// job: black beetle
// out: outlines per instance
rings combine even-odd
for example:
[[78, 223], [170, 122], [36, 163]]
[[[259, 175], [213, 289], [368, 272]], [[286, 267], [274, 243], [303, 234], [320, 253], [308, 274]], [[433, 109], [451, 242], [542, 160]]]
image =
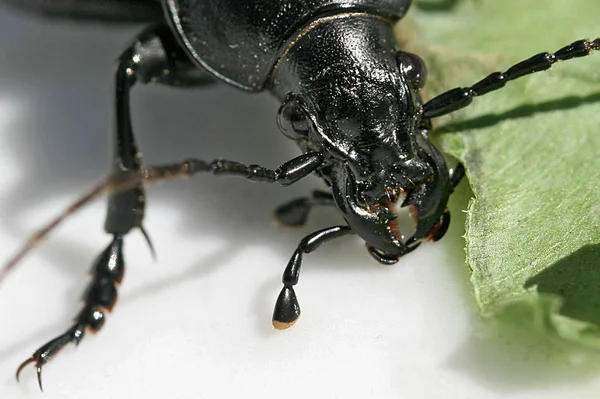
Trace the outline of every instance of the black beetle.
[[[114, 239], [94, 263], [94, 276], [86, 294], [85, 305], [71, 329], [40, 348], [17, 369], [34, 362], [41, 388], [41, 367], [69, 342], [79, 343], [86, 331], [99, 331], [116, 298], [116, 287], [124, 274], [123, 237], [135, 227], [142, 229], [145, 202], [143, 182], [203, 172], [240, 176], [252, 180], [289, 185], [313, 173], [321, 177], [332, 191], [314, 193], [310, 198], [297, 199], [275, 210], [279, 220], [288, 225], [303, 225], [312, 206], [319, 204], [336, 206], [348, 224], [323, 229], [305, 237], [297, 247], [283, 275], [284, 286], [274, 308], [273, 323], [276, 328], [287, 328], [295, 322], [301, 313], [293, 288], [299, 277], [302, 256], [330, 239], [356, 233], [366, 242], [370, 254], [381, 263], [389, 264], [415, 249], [424, 240], [440, 240], [448, 228], [450, 217], [446, 207], [450, 194], [465, 172], [460, 164], [450, 171], [440, 153], [428, 139], [432, 119], [468, 106], [472, 98], [503, 87], [508, 81], [548, 68], [557, 61], [584, 56], [600, 48], [600, 39], [578, 41], [551, 53], [540, 53], [502, 72], [493, 73], [470, 87], [453, 89], [423, 104], [419, 93], [426, 81], [426, 68], [419, 56], [396, 49], [391, 26], [407, 12], [411, 0], [348, 0], [258, 1], [254, 2], [167, 0], [143, 3], [133, 0], [105, 2], [90, 14], [126, 20], [150, 20], [157, 23], [142, 32], [120, 58], [116, 76], [116, 117], [113, 174], [67, 211], [58, 221], [101, 192], [111, 191], [105, 229]], [[220, 159], [210, 162], [192, 159], [178, 164], [142, 167], [129, 120], [129, 92], [136, 82], [186, 86], [208, 84], [217, 79], [249, 91], [269, 90], [282, 102], [278, 114], [278, 126], [286, 136], [297, 142], [303, 154], [274, 170]], [[84, 16], [89, 9], [82, 1], [69, 1], [49, 10]], [[415, 219], [415, 224], [399, 224], [399, 208], [407, 208]], [[25, 251], [56, 225], [52, 224], [33, 239]], [[23, 251], [5, 268], [6, 273], [24, 253]]]

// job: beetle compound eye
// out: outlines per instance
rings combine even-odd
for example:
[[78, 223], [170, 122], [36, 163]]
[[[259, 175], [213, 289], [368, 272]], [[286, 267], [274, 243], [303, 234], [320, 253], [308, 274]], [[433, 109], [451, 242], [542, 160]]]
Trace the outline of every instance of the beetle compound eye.
[[278, 113], [277, 122], [280, 129], [285, 136], [293, 140], [300, 140], [308, 137], [309, 131], [309, 120], [296, 98], [292, 97], [288, 97], [281, 106]]
[[424, 62], [421, 58], [414, 54], [405, 52], [399, 52], [397, 55], [397, 61], [400, 69], [414, 89], [419, 90], [424, 87], [427, 75], [427, 70]]

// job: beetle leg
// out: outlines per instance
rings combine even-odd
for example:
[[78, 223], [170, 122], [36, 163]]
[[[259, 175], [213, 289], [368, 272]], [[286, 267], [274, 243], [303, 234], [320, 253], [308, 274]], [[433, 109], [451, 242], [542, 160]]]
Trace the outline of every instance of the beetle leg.
[[[141, 155], [137, 149], [131, 123], [130, 100], [130, 91], [137, 82], [146, 83], [156, 83], [177, 86], [188, 86], [209, 83], [208, 73], [200, 70], [192, 65], [166, 25], [152, 26], [143, 31], [129, 48], [120, 56], [116, 74], [115, 129], [116, 134], [113, 146], [113, 172], [118, 174], [129, 171], [139, 172], [141, 163]], [[125, 234], [135, 227], [141, 227], [144, 211], [145, 199], [143, 185], [140, 183], [121, 193], [113, 193], [109, 198], [105, 230], [111, 234]]]
[[283, 225], [290, 227], [296, 227], [304, 225], [308, 217], [309, 212], [313, 206], [318, 206], [323, 205], [330, 206], [335, 205], [332, 195], [333, 194], [323, 191], [316, 190], [312, 192], [310, 197], [305, 197], [297, 198], [280, 206], [275, 209], [274, 214], [277, 221]]
[[298, 283], [303, 254], [312, 252], [325, 242], [350, 234], [354, 233], [349, 226], [335, 226], [311, 233], [302, 239], [287, 265], [282, 277], [282, 282], [284, 286], [281, 291], [275, 305], [272, 321], [275, 328], [281, 330], [291, 327], [297, 320], [300, 315], [300, 308], [293, 287]]
[[458, 163], [453, 170], [450, 171], [450, 182], [452, 189], [456, 188], [465, 175], [465, 171], [464, 166], [462, 163]]
[[459, 4], [460, 0], [432, 0], [424, 2], [425, 1], [418, 2], [414, 5], [418, 8], [424, 11], [448, 11], [453, 9]]
[[[129, 102], [129, 92], [136, 82], [189, 86], [209, 82], [207, 72], [199, 71], [187, 58], [165, 24], [147, 29], [139, 35], [135, 42], [121, 55], [116, 73], [115, 122], [115, 136], [113, 152], [113, 176], [127, 175], [129, 173], [139, 174], [141, 167], [141, 156], [137, 149], [131, 125]], [[85, 295], [85, 301], [83, 309], [75, 319], [74, 325], [66, 332], [42, 346], [27, 360], [20, 365], [17, 371], [17, 379], [20, 372], [27, 364], [34, 362], [41, 390], [41, 368], [69, 342], [79, 344], [86, 331], [96, 332], [103, 326], [106, 312], [111, 310], [117, 300], [117, 287], [123, 276], [125, 266], [122, 253], [124, 235], [136, 227], [141, 229], [152, 249], [152, 245], [142, 227], [144, 213], [145, 197], [142, 181], [138, 181], [122, 190], [112, 192], [109, 197], [105, 231], [113, 236], [112, 242], [100, 255], [94, 264], [92, 272], [93, 276]], [[87, 196], [74, 204], [62, 215], [39, 233], [9, 265], [8, 270], [37, 242], [63, 219], [101, 191], [100, 187], [93, 195]]]
[[16, 373], [17, 380], [22, 369], [30, 363], [34, 363], [40, 389], [42, 391], [41, 368], [49, 361], [65, 346], [70, 343], [79, 344], [86, 332], [97, 332], [103, 326], [106, 312], [111, 311], [117, 299], [117, 287], [121, 282], [124, 272], [124, 265], [122, 252], [123, 242], [121, 235], [115, 235], [112, 242], [99, 256], [95, 262], [91, 271], [93, 278], [84, 295], [84, 307], [75, 319], [72, 327], [63, 334], [53, 339], [41, 347], [28, 359], [19, 366]]
[[45, 17], [56, 17], [68, 19], [81, 19], [108, 22], [147, 22], [164, 20], [162, 8], [159, 0], [81, 0], [0, 0], [1, 3], [6, 3], [11, 6]]
[[450, 90], [435, 97], [423, 105], [423, 117], [427, 119], [441, 116], [461, 109], [469, 105], [475, 96], [480, 96], [499, 89], [505, 86], [507, 82], [514, 80], [529, 74], [549, 69], [554, 63], [580, 57], [588, 56], [593, 50], [600, 50], [600, 37], [593, 40], [579, 40], [558, 50], [554, 53], [541, 53], [533, 56], [528, 59], [514, 65], [505, 72], [494, 72], [472, 86], [467, 88], [457, 88]]

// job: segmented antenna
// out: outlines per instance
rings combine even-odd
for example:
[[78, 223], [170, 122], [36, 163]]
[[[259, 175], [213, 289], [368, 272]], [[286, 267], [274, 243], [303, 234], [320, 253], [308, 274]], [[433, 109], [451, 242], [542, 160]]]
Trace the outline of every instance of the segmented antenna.
[[116, 194], [136, 187], [142, 184], [164, 180], [187, 177], [196, 172], [205, 171], [210, 165], [198, 160], [188, 160], [178, 163], [150, 166], [141, 168], [139, 172], [131, 171], [113, 173], [99, 182], [70, 205], [56, 217], [34, 233], [21, 248], [0, 270], [0, 284], [13, 269], [18, 263], [38, 245], [67, 218], [88, 204], [105, 194]]

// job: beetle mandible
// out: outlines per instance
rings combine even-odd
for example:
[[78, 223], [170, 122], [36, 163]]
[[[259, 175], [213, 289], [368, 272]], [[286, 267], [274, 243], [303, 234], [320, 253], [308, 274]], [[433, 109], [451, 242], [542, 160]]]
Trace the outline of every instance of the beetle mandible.
[[[451, 220], [446, 205], [450, 195], [465, 173], [460, 163], [450, 170], [438, 149], [429, 140], [432, 119], [469, 106], [473, 98], [501, 88], [509, 81], [550, 67], [555, 62], [588, 55], [593, 50], [600, 50], [600, 40], [579, 40], [552, 53], [540, 53], [501, 72], [495, 72], [469, 87], [452, 89], [424, 103], [419, 93], [426, 81], [426, 68], [419, 56], [397, 49], [392, 30], [393, 24], [404, 16], [411, 4], [411, 0], [322, 0], [237, 2], [233, 0], [162, 0], [143, 5], [144, 15], [140, 17], [138, 0], [105, 2], [107, 9], [94, 11], [127, 20], [146, 19], [157, 22], [143, 31], [119, 57], [116, 78], [113, 174], [59, 217], [58, 222], [104, 190], [110, 193], [105, 229], [114, 238], [93, 264], [93, 279], [86, 292], [85, 305], [70, 329], [44, 345], [18, 367], [17, 374], [29, 363], [34, 363], [41, 389], [41, 369], [65, 344], [79, 343], [87, 331], [99, 331], [113, 306], [124, 271], [123, 248], [124, 236], [137, 227], [143, 231], [144, 182], [204, 172], [244, 177], [252, 181], [276, 182], [285, 187], [313, 173], [323, 179], [329, 189], [290, 202], [276, 209], [276, 217], [286, 225], [303, 225], [313, 205], [335, 205], [347, 223], [317, 231], [301, 240], [283, 273], [283, 287], [274, 307], [273, 325], [280, 330], [292, 326], [301, 314], [293, 286], [297, 285], [303, 256], [328, 241], [355, 233], [365, 241], [369, 253], [380, 263], [391, 264], [418, 247], [423, 240], [441, 240]], [[220, 159], [207, 162], [195, 159], [168, 165], [143, 167], [137, 148], [130, 119], [129, 93], [136, 83], [153, 83], [177, 86], [206, 85], [217, 80], [253, 92], [269, 90], [281, 103], [276, 119], [283, 134], [297, 143], [303, 154], [273, 169]], [[53, 223], [39, 233], [8, 265], [4, 273], [36, 242], [57, 224]], [[415, 224], [398, 222], [398, 214], [409, 210]], [[68, 7], [75, 14], [85, 11], [80, 2], [72, 1]]]

